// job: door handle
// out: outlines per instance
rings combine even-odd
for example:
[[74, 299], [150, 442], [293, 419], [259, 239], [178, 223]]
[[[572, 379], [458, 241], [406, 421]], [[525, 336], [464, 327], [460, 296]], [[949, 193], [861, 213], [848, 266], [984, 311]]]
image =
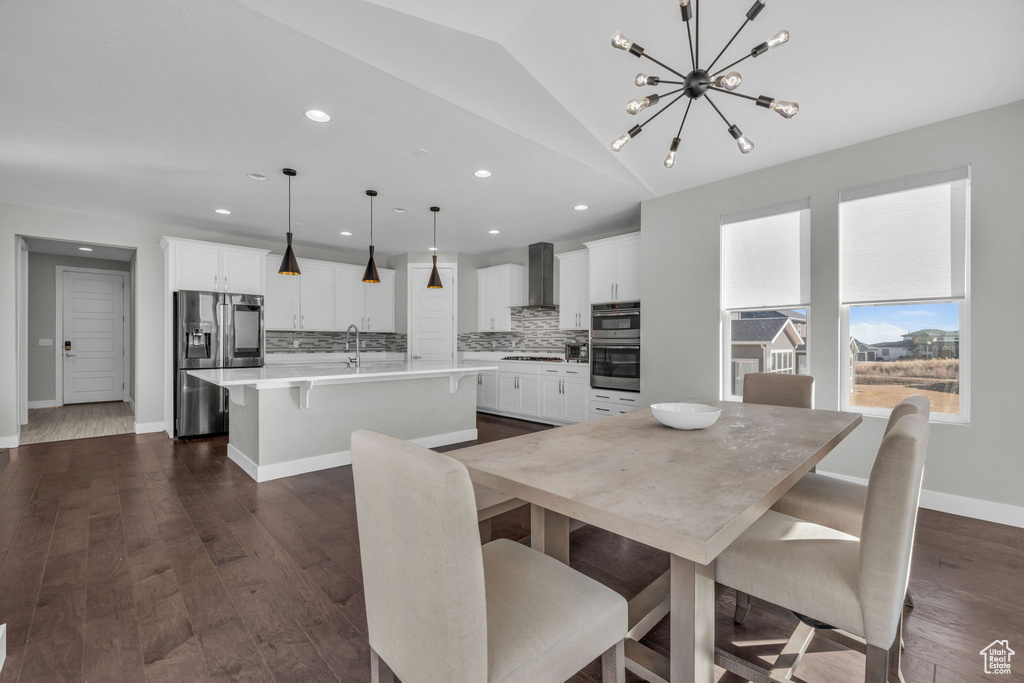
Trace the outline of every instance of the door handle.
[[411, 357], [415, 360], [418, 359], [422, 359], [422, 356], [420, 355], [414, 355]]
[[77, 357], [77, 354], [72, 353], [68, 352], [65, 352], [64, 356], [67, 358]]

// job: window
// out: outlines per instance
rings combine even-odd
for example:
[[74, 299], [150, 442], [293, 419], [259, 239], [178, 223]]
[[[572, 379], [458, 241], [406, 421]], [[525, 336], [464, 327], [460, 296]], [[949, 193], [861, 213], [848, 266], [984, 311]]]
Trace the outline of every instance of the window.
[[842, 191], [840, 197], [840, 277], [844, 349], [843, 408], [884, 416], [904, 397], [917, 393], [930, 398], [933, 419], [960, 422], [969, 421], [969, 260], [970, 166], [964, 166]]
[[751, 372], [795, 374], [807, 372], [807, 343], [809, 291], [809, 238], [810, 222], [809, 201], [804, 199], [751, 211], [723, 216], [721, 241], [722, 263], [722, 330], [723, 346], [722, 391], [725, 398], [737, 400], [742, 397], [744, 375]]

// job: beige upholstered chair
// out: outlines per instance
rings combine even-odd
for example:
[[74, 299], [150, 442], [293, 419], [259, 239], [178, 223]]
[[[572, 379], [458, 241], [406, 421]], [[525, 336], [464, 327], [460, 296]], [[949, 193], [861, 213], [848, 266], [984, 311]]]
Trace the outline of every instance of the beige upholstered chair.
[[[902, 605], [907, 586], [929, 430], [927, 418], [914, 414], [901, 417], [883, 440], [869, 477], [860, 538], [829, 528], [769, 510], [715, 560], [716, 581], [836, 628], [852, 642], [860, 641], [867, 655], [866, 682], [873, 683], [899, 678], [898, 670], [890, 671], [898, 667]], [[791, 650], [786, 672], [777, 678], [787, 680], [814, 633], [814, 628], [804, 626], [804, 640]]]
[[797, 375], [770, 373], [749, 373], [743, 376], [743, 403], [750, 403], [805, 408], [813, 408], [813, 400], [814, 378], [808, 375]]
[[373, 681], [392, 681], [396, 674], [404, 683], [562, 682], [601, 655], [605, 683], [621, 683], [625, 680], [623, 640], [627, 630], [627, 605], [622, 596], [553, 559], [508, 539], [480, 545], [474, 489], [465, 466], [450, 457], [377, 433], [361, 430], [352, 435], [353, 468]]

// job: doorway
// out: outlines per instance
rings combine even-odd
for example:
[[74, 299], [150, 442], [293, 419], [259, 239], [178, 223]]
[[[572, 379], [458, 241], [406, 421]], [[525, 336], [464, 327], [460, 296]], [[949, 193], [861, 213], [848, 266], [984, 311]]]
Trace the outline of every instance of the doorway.
[[428, 289], [427, 284], [431, 271], [431, 264], [410, 264], [408, 274], [409, 289], [408, 294], [408, 352], [411, 360], [455, 362], [457, 346], [457, 266], [453, 264], [437, 264], [443, 287], [439, 289]]
[[24, 351], [26, 379], [19, 401], [25, 410], [19, 440], [20, 445], [135, 432], [134, 399], [134, 284], [135, 250], [29, 237], [22, 237], [27, 253], [27, 276], [20, 280], [19, 304], [25, 306], [27, 313], [18, 338]]

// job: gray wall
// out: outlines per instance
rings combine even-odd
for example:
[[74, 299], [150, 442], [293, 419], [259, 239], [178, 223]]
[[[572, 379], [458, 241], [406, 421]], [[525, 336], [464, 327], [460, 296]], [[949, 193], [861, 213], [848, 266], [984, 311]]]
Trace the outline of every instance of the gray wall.
[[[53, 401], [56, 397], [55, 391], [56, 373], [55, 355], [61, 350], [62, 340], [56, 339], [56, 282], [55, 275], [57, 266], [123, 271], [129, 271], [129, 262], [35, 253], [29, 253], [28, 339], [28, 401]], [[39, 346], [39, 339], [51, 339], [54, 346], [47, 347]]]
[[[810, 372], [816, 379], [816, 406], [834, 409], [839, 406], [840, 368], [838, 252], [838, 190], [878, 181], [968, 163], [972, 164], [971, 324], [971, 386], [972, 420], [970, 425], [933, 424], [924, 488], [934, 491], [1020, 506], [1024, 504], [1024, 469], [1019, 424], [1020, 389], [1016, 361], [1018, 341], [1024, 338], [1024, 316], [1019, 298], [1024, 289], [1024, 222], [1019, 204], [1024, 174], [1024, 100], [1004, 106], [918, 128], [643, 202], [642, 209], [642, 248], [644, 335], [642, 380], [644, 399], [651, 402], [698, 396], [718, 397], [720, 392], [719, 240], [721, 215], [811, 196], [811, 253]], [[882, 418], [865, 417], [863, 424], [820, 466], [823, 470], [867, 478], [885, 424]]]

